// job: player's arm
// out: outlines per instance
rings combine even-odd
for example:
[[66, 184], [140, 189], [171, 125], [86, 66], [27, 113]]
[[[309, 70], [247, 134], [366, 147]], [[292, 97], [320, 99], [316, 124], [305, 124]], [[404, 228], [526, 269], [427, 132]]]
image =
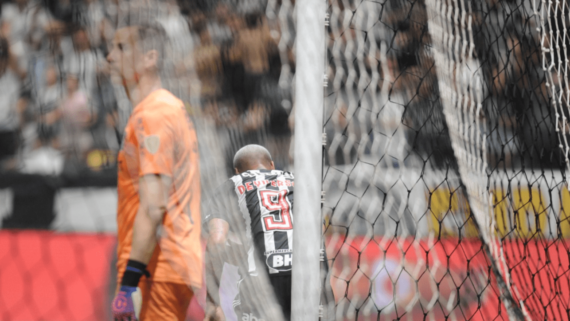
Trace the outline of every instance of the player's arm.
[[213, 218], [208, 223], [209, 234], [206, 255], [206, 266], [207, 306], [204, 321], [213, 321], [226, 320], [220, 305], [219, 290], [226, 254], [225, 248], [229, 231], [229, 224], [225, 220], [218, 218]]
[[163, 219], [167, 211], [168, 199], [168, 190], [172, 180], [168, 176], [162, 175], [145, 175], [139, 179], [139, 193], [140, 205], [134, 223], [133, 230], [132, 247], [130, 255], [130, 259], [144, 264], [148, 264], [156, 246], [157, 242], [157, 230]]
[[208, 222], [209, 236], [207, 246], [208, 255], [213, 263], [216, 263], [215, 266], [221, 277], [221, 269], [223, 266], [224, 262], [226, 262], [236, 266], [239, 266], [246, 258], [241, 255], [244, 251], [241, 243], [235, 235], [229, 231], [229, 223], [223, 219], [213, 218]]
[[[172, 179], [174, 153], [174, 134], [170, 128], [175, 127], [170, 118], [162, 114], [149, 112], [141, 115], [136, 121], [135, 134], [137, 138], [135, 149], [139, 156], [138, 175], [132, 178], [139, 180], [139, 207], [133, 225], [132, 245], [126, 272], [123, 277], [123, 285], [136, 286], [141, 276], [140, 272], [131, 279], [127, 273], [131, 270], [137, 272], [148, 264], [157, 245], [157, 231], [167, 211], [168, 202]], [[139, 268], [131, 268], [131, 264], [139, 266]]]
[[139, 193], [140, 205], [134, 222], [133, 229], [132, 247], [129, 260], [121, 281], [120, 291], [114, 301], [113, 306], [115, 320], [135, 320], [140, 309], [141, 298], [137, 288], [141, 277], [144, 275], [149, 276], [146, 267], [155, 249], [157, 242], [157, 230], [167, 210], [168, 195], [167, 192], [171, 181], [169, 177], [164, 175], [145, 175], [139, 179]]
[[221, 252], [224, 248], [228, 239], [229, 229], [229, 223], [223, 219], [217, 218], [212, 218], [208, 223], [209, 232], [208, 245], [209, 247], [217, 252]]
[[137, 320], [137, 312], [141, 310], [137, 306], [139, 281], [143, 275], [150, 276], [146, 268], [157, 245], [157, 231], [167, 210], [168, 200], [168, 194], [170, 190], [173, 167], [173, 141], [171, 128], [167, 118], [153, 114], [145, 114], [136, 120], [135, 133], [138, 141], [132, 149], [139, 154], [139, 163], [137, 176], [132, 178], [137, 180], [139, 184], [139, 206], [132, 226], [132, 244], [126, 268], [122, 276], [120, 290], [113, 302], [113, 314], [116, 320]]
[[[243, 248], [242, 242], [236, 232], [236, 228], [240, 234], [240, 228], [239, 219], [241, 219], [241, 215], [239, 215], [238, 200], [236, 199], [234, 183], [229, 179], [217, 189], [208, 204], [208, 213], [203, 220], [205, 229], [209, 231], [206, 253], [206, 269], [207, 303], [206, 316], [205, 320], [223, 320], [223, 312], [220, 307], [219, 290], [224, 263], [226, 262], [236, 266], [243, 265], [247, 260], [243, 253], [247, 253]], [[230, 225], [233, 227], [230, 231]]]

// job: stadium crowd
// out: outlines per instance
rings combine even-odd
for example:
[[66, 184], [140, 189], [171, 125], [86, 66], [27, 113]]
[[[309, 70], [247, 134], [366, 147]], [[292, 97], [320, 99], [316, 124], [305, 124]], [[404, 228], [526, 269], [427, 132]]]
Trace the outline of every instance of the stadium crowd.
[[[52, 175], [80, 173], [114, 167], [115, 156], [120, 146], [122, 131], [131, 109], [121, 88], [113, 84], [105, 58], [109, 50], [109, 45], [119, 21], [129, 9], [126, 2], [112, 0], [58, 1], [16, 0], [3, 2], [1, 7], [0, 52], [0, 134], [0, 170]], [[170, 36], [172, 49], [171, 68], [168, 77], [173, 91], [187, 103], [190, 113], [207, 117], [221, 138], [228, 165], [237, 147], [249, 143], [258, 143], [268, 146], [275, 156], [277, 165], [281, 168], [288, 166], [291, 131], [288, 120], [291, 109], [290, 91], [279, 86], [282, 63], [277, 47], [279, 34], [270, 30], [265, 16], [259, 7], [244, 4], [236, 5], [230, 1], [188, 1], [179, 6], [176, 1], [164, 0], [155, 9], [156, 17]]]
[[[382, 4], [364, 3], [355, 11], [356, 4], [338, 1], [331, 11], [331, 25], [328, 30], [329, 84], [326, 97], [335, 97], [327, 101], [326, 129], [330, 147], [329, 158], [332, 164], [351, 164], [364, 155], [377, 163], [379, 155], [391, 155], [382, 160], [388, 166], [421, 166], [422, 162], [439, 169], [457, 167], [439, 96], [437, 70], [432, 52], [432, 40], [428, 30], [428, 15], [423, 1], [414, 2], [388, 1]], [[490, 170], [544, 166], [559, 168], [563, 162], [556, 135], [551, 130], [555, 125], [555, 116], [544, 85], [546, 74], [542, 69], [539, 33], [534, 31], [539, 27], [530, 1], [502, 1], [489, 0], [473, 2], [474, 55], [476, 59], [469, 64], [482, 79], [482, 116], [486, 123], [487, 153]], [[539, 126], [531, 126], [530, 122], [538, 122]], [[371, 80], [376, 86], [367, 86]]]
[[[131, 109], [123, 91], [111, 81], [105, 59], [114, 31], [128, 8], [124, 2], [113, 0], [56, 1], [15, 0], [2, 3], [0, 38], [0, 82], [5, 89], [0, 95], [0, 170], [47, 174], [74, 173], [113, 167], [121, 139], [121, 133]], [[162, 23], [170, 37], [173, 51], [169, 77], [172, 91], [185, 101], [193, 115], [206, 117], [220, 141], [227, 166], [238, 147], [251, 143], [264, 144], [274, 156], [277, 168], [288, 168], [292, 119], [291, 77], [294, 73], [295, 62], [292, 50], [293, 29], [281, 30], [284, 21], [268, 21], [266, 1], [188, 1], [162, 0], [155, 10], [157, 20]], [[413, 162], [412, 154], [428, 156], [433, 165], [438, 168], [454, 160], [438, 94], [436, 69], [429, 51], [431, 40], [427, 31], [427, 18], [424, 6], [411, 6], [392, 1], [359, 13], [349, 31], [333, 25], [328, 29], [329, 40], [336, 42], [327, 53], [330, 62], [329, 77], [334, 85], [328, 89], [340, 93], [326, 119], [329, 145], [336, 146], [329, 156], [333, 164], [353, 163], [365, 133], [369, 133], [368, 143], [385, 140], [380, 151], [367, 146], [364, 153], [377, 154], [391, 153], [393, 158]], [[539, 138], [549, 150], [548, 155], [559, 153], [546, 133], [552, 121], [550, 113], [546, 113], [542, 127], [532, 134], [525, 126], [517, 127], [527, 117], [540, 118], [547, 100], [545, 93], [533, 85], [543, 77], [528, 65], [507, 63], [514, 59], [536, 65], [538, 58], [537, 39], [527, 39], [530, 33], [521, 26], [534, 24], [528, 7], [524, 6], [515, 11], [512, 20], [499, 15], [504, 9], [497, 1], [488, 1], [479, 3], [475, 16], [478, 48], [492, 48], [476, 54], [486, 61], [482, 69], [487, 85], [484, 104], [489, 128], [489, 161], [496, 166], [516, 167], [533, 157], [524, 146]], [[354, 72], [372, 77], [378, 72], [378, 89], [351, 102], [359, 84], [349, 82], [359, 78], [347, 77]], [[345, 56], [347, 46], [372, 46], [372, 41], [377, 50], [367, 50], [354, 57]], [[380, 106], [380, 122], [372, 125], [362, 110], [372, 110]], [[337, 22], [349, 8], [339, 2], [332, 14]], [[490, 28], [495, 26], [507, 29], [507, 33], [494, 37]], [[375, 25], [368, 38], [357, 33]], [[381, 10], [391, 12], [388, 16], [378, 15]], [[355, 114], [355, 103], [363, 107]], [[533, 59], [519, 59], [525, 54]]]

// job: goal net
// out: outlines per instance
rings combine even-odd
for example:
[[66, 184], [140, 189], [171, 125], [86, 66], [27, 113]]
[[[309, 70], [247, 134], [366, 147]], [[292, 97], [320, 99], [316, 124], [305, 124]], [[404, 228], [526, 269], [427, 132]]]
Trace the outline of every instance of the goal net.
[[569, 195], [566, 183], [568, 95], [567, 64], [567, 4], [559, 1], [474, 1], [464, 0], [370, 1], [330, 0], [328, 4], [327, 49], [324, 128], [327, 137], [323, 189], [326, 195], [323, 214], [330, 282], [335, 296], [335, 315], [337, 320], [420, 319], [437, 320], [530, 319], [568, 319], [568, 226], [567, 216]]
[[[570, 296], [568, 272], [570, 261], [568, 249], [570, 193], [566, 185], [568, 94], [566, 50], [568, 8], [565, 2], [530, 0], [497, 1], [451, 0], [328, 0], [325, 27], [324, 123], [323, 226], [327, 266], [325, 288], [330, 286], [334, 295], [333, 320], [401, 320], [568, 319]], [[277, 82], [281, 103], [290, 113], [296, 75], [296, 35], [316, 30], [298, 30], [294, 1], [288, 0], [251, 1], [262, 7], [280, 62]], [[238, 147], [244, 136], [240, 133], [228, 145]], [[282, 168], [294, 168], [284, 161]]]

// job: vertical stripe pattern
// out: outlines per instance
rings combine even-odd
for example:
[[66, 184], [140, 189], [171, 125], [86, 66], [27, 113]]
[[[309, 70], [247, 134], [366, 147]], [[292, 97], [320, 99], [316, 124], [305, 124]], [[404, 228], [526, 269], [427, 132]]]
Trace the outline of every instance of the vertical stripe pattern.
[[244, 172], [231, 178], [235, 186], [234, 190], [238, 198], [239, 208], [245, 222], [249, 251], [249, 274], [256, 273], [255, 254], [261, 261], [265, 263], [270, 274], [290, 274], [292, 268], [293, 236], [293, 210], [294, 176], [289, 172], [277, 170], [256, 170]]

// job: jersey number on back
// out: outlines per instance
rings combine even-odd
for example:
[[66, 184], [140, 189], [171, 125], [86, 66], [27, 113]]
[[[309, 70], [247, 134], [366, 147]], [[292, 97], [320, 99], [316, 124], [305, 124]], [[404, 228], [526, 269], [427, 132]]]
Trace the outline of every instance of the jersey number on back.
[[292, 219], [290, 211], [290, 206], [287, 198], [288, 190], [282, 190], [278, 191], [270, 190], [262, 190], [260, 193], [261, 203], [271, 214], [262, 218], [267, 231], [272, 230], [287, 230], [292, 229]]

